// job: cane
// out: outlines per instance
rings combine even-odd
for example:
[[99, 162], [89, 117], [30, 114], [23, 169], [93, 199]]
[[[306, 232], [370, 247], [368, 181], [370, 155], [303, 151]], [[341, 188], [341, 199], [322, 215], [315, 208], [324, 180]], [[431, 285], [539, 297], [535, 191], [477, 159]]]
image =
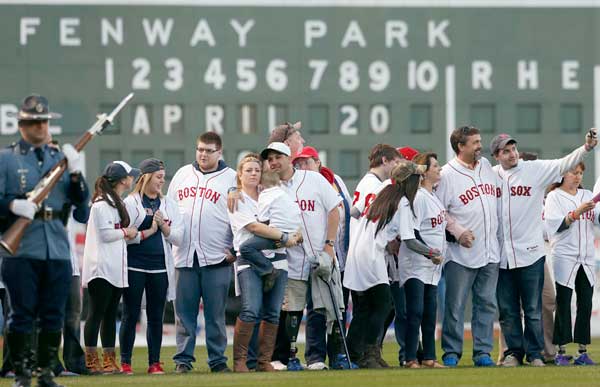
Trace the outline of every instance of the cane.
[[[339, 310], [337, 302], [330, 281], [326, 281], [319, 277], [323, 281], [326, 283], [334, 308], [336, 318], [340, 331], [340, 333], [344, 347], [345, 352], [347, 359], [348, 365], [348, 369], [352, 370], [352, 365], [348, 348], [344, 331], [343, 327], [343, 323], [340, 315], [339, 314]], [[333, 275], [333, 270], [337, 270], [336, 269], [335, 265], [332, 269], [332, 273]]]

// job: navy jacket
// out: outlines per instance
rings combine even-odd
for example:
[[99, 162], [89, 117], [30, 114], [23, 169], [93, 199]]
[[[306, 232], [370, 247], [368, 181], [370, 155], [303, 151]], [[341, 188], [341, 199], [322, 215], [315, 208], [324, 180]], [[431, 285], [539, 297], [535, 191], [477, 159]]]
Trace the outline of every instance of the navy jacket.
[[[0, 215], [5, 223], [12, 215], [9, 206], [11, 201], [16, 198], [25, 198], [25, 194], [33, 189], [47, 171], [65, 157], [61, 151], [47, 145], [42, 146], [44, 162], [40, 167], [34, 148], [22, 139], [0, 151]], [[26, 231], [15, 256], [6, 258], [18, 258], [64, 260], [70, 260], [69, 247], [66, 229], [62, 221], [58, 219], [46, 221], [35, 218]], [[78, 218], [85, 218], [86, 205], [89, 197], [89, 190], [83, 176], [77, 175], [73, 180], [66, 171], [42, 205], [56, 211], [70, 210], [71, 206], [79, 207], [85, 214], [76, 214]]]

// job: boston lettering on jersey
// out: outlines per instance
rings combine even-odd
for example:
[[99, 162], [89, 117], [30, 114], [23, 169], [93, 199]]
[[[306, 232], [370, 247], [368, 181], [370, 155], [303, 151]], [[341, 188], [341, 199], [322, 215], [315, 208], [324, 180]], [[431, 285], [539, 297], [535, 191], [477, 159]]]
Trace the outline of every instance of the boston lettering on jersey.
[[531, 195], [531, 191], [532, 187], [530, 186], [511, 186], [510, 189], [510, 195], [513, 196], [526, 196], [530, 197]]
[[192, 186], [177, 190], [177, 196], [180, 201], [189, 197], [194, 197], [199, 196], [200, 198], [204, 197], [204, 198], [209, 200], [216, 204], [221, 196], [221, 194], [209, 188]]
[[315, 210], [315, 200], [306, 200], [302, 199], [296, 201], [301, 211], [307, 211], [314, 212]]
[[446, 218], [446, 210], [442, 210], [437, 216], [438, 217], [430, 218], [431, 222], [431, 227], [434, 228], [438, 226], [443, 224]]
[[467, 204], [474, 199], [483, 195], [487, 195], [499, 197], [501, 196], [501, 189], [492, 184], [479, 184], [474, 186], [473, 186], [466, 190], [463, 194], [459, 195], [459, 198], [462, 203], [466, 205]]

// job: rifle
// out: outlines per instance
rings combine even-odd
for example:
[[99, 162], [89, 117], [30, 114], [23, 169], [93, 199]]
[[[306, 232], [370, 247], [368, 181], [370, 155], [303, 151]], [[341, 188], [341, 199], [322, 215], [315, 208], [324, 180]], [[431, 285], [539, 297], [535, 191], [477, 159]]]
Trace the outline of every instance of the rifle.
[[[50, 170], [45, 175], [37, 184], [34, 189], [26, 194], [27, 200], [34, 203], [38, 206], [46, 199], [67, 169], [67, 159], [62, 159]], [[102, 133], [108, 126], [113, 124], [114, 119], [117, 115], [133, 97], [133, 93], [130, 93], [117, 105], [111, 113], [107, 115], [104, 113], [97, 115], [97, 121], [79, 139], [74, 148], [79, 152], [91, 141], [93, 137]], [[19, 246], [26, 229], [33, 221], [23, 217], [18, 217], [17, 219], [2, 236], [0, 242], [0, 246], [11, 255], [15, 254]]]

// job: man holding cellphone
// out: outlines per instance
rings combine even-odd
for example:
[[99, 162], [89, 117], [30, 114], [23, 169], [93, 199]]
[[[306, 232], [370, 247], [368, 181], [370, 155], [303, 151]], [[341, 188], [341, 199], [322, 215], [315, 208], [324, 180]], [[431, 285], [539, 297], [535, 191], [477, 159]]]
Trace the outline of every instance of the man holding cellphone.
[[[499, 164], [493, 168], [500, 178], [501, 192], [499, 237], [501, 250], [500, 268], [496, 294], [502, 331], [506, 340], [507, 348], [502, 366], [513, 367], [522, 365], [524, 358], [533, 366], [544, 366], [542, 355], [544, 341], [541, 317], [545, 254], [544, 248], [542, 211], [546, 187], [553, 182], [559, 182], [564, 174], [578, 164], [587, 153], [591, 152], [598, 142], [596, 129], [592, 128], [586, 135], [586, 143], [561, 159], [524, 161], [520, 160], [516, 140], [507, 134], [500, 134], [493, 139], [490, 145], [490, 151]], [[524, 314], [525, 326], [523, 331], [520, 310], [522, 306]]]

